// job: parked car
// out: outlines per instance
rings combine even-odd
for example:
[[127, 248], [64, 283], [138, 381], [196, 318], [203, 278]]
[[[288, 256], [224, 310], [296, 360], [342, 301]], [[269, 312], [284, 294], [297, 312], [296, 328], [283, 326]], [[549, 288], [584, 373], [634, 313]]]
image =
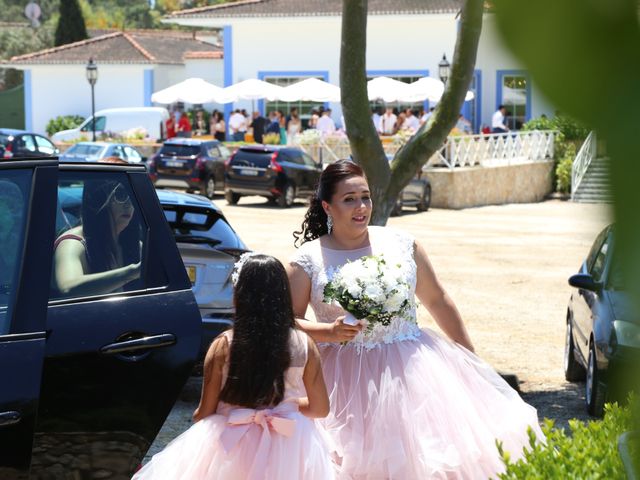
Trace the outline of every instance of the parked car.
[[[420, 168], [414, 177], [410, 181], [408, 185], [404, 188], [398, 198], [395, 206], [391, 213], [391, 216], [398, 216], [402, 214], [402, 211], [405, 206], [413, 206], [420, 212], [429, 210], [431, 199], [431, 184]], [[387, 158], [390, 162], [393, 158], [392, 155], [387, 154]]]
[[290, 207], [296, 198], [305, 198], [312, 195], [322, 170], [322, 165], [316, 162], [308, 155], [299, 148], [264, 145], [260, 146], [242, 147], [237, 150], [226, 164], [225, 181], [225, 199], [230, 204], [237, 204], [242, 195], [261, 195], [276, 203], [281, 207]]
[[234, 312], [231, 276], [234, 265], [242, 253], [248, 251], [247, 247], [230, 225], [220, 209], [208, 199], [202, 196], [165, 190], [158, 190], [157, 194], [182, 256], [202, 318], [202, 340], [199, 359], [202, 359], [212, 340], [220, 333], [231, 326]]
[[166, 137], [165, 123], [169, 116], [167, 109], [163, 107], [131, 107], [129, 108], [114, 108], [101, 110], [88, 118], [79, 126], [75, 128], [54, 133], [51, 138], [55, 142], [65, 142], [77, 140], [83, 137], [88, 138], [92, 136], [94, 119], [95, 117], [95, 131], [98, 136], [104, 133], [109, 132], [116, 134], [138, 128], [144, 129], [148, 137], [152, 139], [161, 139]]
[[[192, 369], [201, 341], [201, 319], [187, 274], [144, 166], [96, 164], [58, 164], [56, 159], [0, 162], [0, 248], [4, 255], [0, 256], [0, 427], [0, 470], [2, 478], [91, 478], [108, 472], [111, 478], [130, 478], [163, 424]], [[133, 214], [127, 227], [138, 263], [126, 270], [138, 274], [122, 287], [100, 282], [93, 284], [91, 293], [60, 289], [54, 274], [61, 265], [54, 265], [55, 239], [80, 219], [65, 211], [67, 202], [75, 197], [66, 193], [88, 188], [106, 191], [112, 209], [116, 203], [129, 205]], [[81, 218], [83, 229], [98, 218], [85, 215]]]
[[213, 198], [216, 191], [223, 191], [224, 185], [224, 167], [231, 154], [225, 145], [216, 140], [206, 140], [183, 138], [176, 137], [166, 141], [160, 149], [148, 162], [149, 173], [156, 187], [161, 188], [165, 187], [186, 189], [190, 191], [198, 190], [209, 198]]
[[597, 237], [579, 273], [569, 277], [569, 284], [577, 289], [571, 295], [567, 311], [564, 362], [565, 379], [573, 382], [585, 379], [585, 400], [588, 413], [595, 416], [602, 416], [605, 401], [622, 400], [632, 384], [640, 357], [640, 318], [632, 312], [628, 295], [624, 287], [620, 267], [621, 260], [616, 250], [614, 225], [608, 225]]
[[0, 128], [0, 159], [4, 160], [31, 157], [43, 157], [56, 156], [59, 152], [58, 148], [47, 138], [38, 134], [21, 130]]
[[119, 157], [129, 163], [142, 163], [145, 159], [141, 153], [132, 146], [127, 144], [102, 142], [78, 142], [70, 147], [59, 156], [60, 162], [83, 162], [100, 161], [101, 159], [113, 156]]

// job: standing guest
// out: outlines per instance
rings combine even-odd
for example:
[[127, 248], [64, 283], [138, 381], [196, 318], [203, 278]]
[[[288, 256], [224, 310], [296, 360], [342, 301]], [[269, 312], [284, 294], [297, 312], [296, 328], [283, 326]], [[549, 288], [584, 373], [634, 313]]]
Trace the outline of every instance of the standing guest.
[[208, 124], [205, 119], [204, 112], [201, 108], [196, 111], [196, 116], [193, 125], [193, 131], [195, 135], [204, 135], [209, 133], [208, 128]]
[[279, 128], [280, 142], [278, 142], [282, 145], [286, 145], [287, 143], [287, 135], [286, 122], [284, 113], [280, 110], [276, 111], [279, 124]]
[[296, 109], [294, 107], [290, 114], [290, 118], [287, 124], [287, 136], [288, 142], [290, 145], [293, 141], [293, 138], [300, 132], [302, 127], [301, 122]]
[[460, 114], [455, 127], [459, 131], [464, 134], [471, 134], [473, 133], [473, 129], [470, 121], [465, 118], [463, 114]]
[[271, 111], [269, 114], [269, 123], [268, 125], [265, 133], [274, 133], [279, 135], [280, 133], [280, 124], [277, 113], [276, 111]]
[[397, 116], [393, 113], [393, 109], [387, 106], [385, 114], [381, 117], [381, 131], [382, 135], [392, 135], [397, 122]]
[[191, 123], [187, 114], [183, 112], [178, 121], [176, 132], [176, 136], [181, 137], [191, 137], [192, 128]]
[[382, 127], [381, 122], [382, 116], [380, 113], [381, 111], [379, 107], [374, 108], [376, 109], [372, 109], [372, 120], [375, 128], [378, 134], [382, 134]]
[[316, 129], [317, 127], [317, 123], [319, 119], [319, 114], [318, 110], [312, 108], [310, 118], [308, 122], [308, 128], [311, 129]]
[[500, 105], [492, 117], [492, 133], [507, 133], [509, 130], [505, 123], [505, 118], [507, 111], [505, 105]]
[[414, 114], [413, 110], [411, 108], [407, 108], [405, 111], [405, 115], [406, 115], [404, 127], [410, 129], [414, 132], [415, 132], [419, 129], [420, 125], [420, 123], [418, 119]]
[[262, 116], [259, 111], [253, 111], [253, 118], [250, 127], [252, 130], [253, 137], [255, 142], [262, 144], [266, 126], [268, 122], [267, 119]]
[[212, 115], [210, 121], [210, 128], [214, 138], [223, 143], [226, 139], [226, 125], [223, 116], [222, 112], [215, 110]]
[[192, 480], [289, 479], [330, 480], [334, 478], [334, 471], [324, 433], [317, 429], [313, 418], [325, 417], [329, 411], [328, 397], [322, 374], [318, 349], [314, 342], [302, 331], [296, 328], [291, 301], [290, 288], [284, 267], [276, 258], [267, 255], [245, 254], [236, 265], [233, 275], [235, 315], [234, 327], [214, 339], [206, 355], [201, 400], [193, 416], [195, 423], [134, 475], [133, 480]]
[[396, 124], [395, 125], [392, 133], [395, 134], [402, 130], [406, 130], [407, 129], [406, 122], [406, 116], [404, 112], [400, 112], [397, 116]]
[[[460, 313], [435, 274], [424, 247], [408, 233], [387, 227], [369, 226], [372, 211], [371, 192], [362, 168], [350, 161], [342, 160], [329, 165], [322, 173], [301, 228], [294, 236], [301, 245], [288, 268], [293, 297], [293, 307], [300, 328], [318, 341], [324, 374], [330, 394], [330, 414], [321, 423], [335, 442], [339, 479], [479, 479], [494, 478], [506, 469], [495, 445], [499, 439], [513, 460], [522, 456], [524, 447], [529, 445], [528, 426], [538, 439], [543, 439], [535, 409], [529, 405], [487, 364], [476, 355]], [[405, 289], [392, 302], [407, 307], [403, 314], [394, 316], [386, 323], [348, 322], [341, 306], [324, 302], [324, 289], [336, 270], [368, 255], [381, 258], [382, 282]], [[418, 325], [416, 296], [429, 311], [447, 337]], [[371, 295], [380, 295], [381, 288], [372, 280], [364, 280], [371, 289]], [[304, 320], [304, 315], [310, 303], [317, 321]]]
[[331, 111], [328, 109], [322, 112], [322, 116], [317, 121], [316, 127], [322, 134], [327, 135], [334, 133], [336, 129], [335, 123], [334, 122], [330, 115]]
[[420, 125], [421, 126], [428, 122], [428, 121], [432, 116], [435, 110], [435, 108], [433, 107], [431, 107], [428, 112], [425, 112], [420, 119], [419, 123]]
[[166, 121], [165, 123], [166, 135], [167, 140], [176, 136], [176, 122], [175, 113], [173, 110], [169, 113], [169, 117]]
[[229, 119], [229, 127], [231, 134], [232, 141], [243, 141], [247, 128], [246, 119], [239, 109], [236, 109], [234, 113], [232, 113]]

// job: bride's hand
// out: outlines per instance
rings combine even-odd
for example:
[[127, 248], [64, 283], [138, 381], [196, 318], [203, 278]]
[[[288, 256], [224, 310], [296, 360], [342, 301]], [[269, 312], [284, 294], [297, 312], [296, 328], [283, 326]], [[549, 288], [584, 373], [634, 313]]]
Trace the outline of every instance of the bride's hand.
[[339, 316], [336, 320], [332, 325], [330, 331], [334, 342], [346, 342], [350, 341], [362, 330], [363, 326], [361, 323], [354, 325], [345, 324], [344, 322], [345, 316]]

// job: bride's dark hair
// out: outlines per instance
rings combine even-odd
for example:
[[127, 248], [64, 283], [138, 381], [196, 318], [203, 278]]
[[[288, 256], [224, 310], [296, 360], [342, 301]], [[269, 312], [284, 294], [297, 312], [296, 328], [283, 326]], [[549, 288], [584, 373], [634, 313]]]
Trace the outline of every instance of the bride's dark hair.
[[313, 240], [327, 233], [327, 216], [322, 206], [322, 201], [330, 202], [335, 192], [338, 183], [348, 178], [355, 176], [366, 177], [361, 167], [350, 160], [339, 160], [326, 167], [322, 173], [317, 184], [315, 194], [311, 197], [310, 204], [303, 221], [300, 230], [293, 233], [295, 239], [294, 245], [298, 247], [308, 241]]

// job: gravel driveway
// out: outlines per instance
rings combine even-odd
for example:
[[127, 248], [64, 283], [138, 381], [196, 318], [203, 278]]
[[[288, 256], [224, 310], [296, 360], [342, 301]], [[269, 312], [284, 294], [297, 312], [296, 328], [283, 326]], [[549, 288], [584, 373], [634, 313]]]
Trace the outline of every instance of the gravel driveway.
[[[424, 246], [439, 278], [460, 310], [479, 355], [498, 370], [518, 375], [523, 398], [538, 409], [539, 416], [554, 419], [557, 425], [566, 426], [569, 418], [585, 419], [583, 384], [574, 385], [564, 381], [562, 363], [566, 309], [571, 290], [566, 279], [577, 271], [597, 233], [610, 221], [609, 207], [605, 205], [581, 204], [557, 200], [533, 204], [516, 204], [455, 210], [435, 209], [422, 213], [407, 209], [401, 217], [391, 218], [387, 225], [401, 228], [413, 234]], [[292, 232], [299, 227], [307, 207], [302, 202], [287, 210], [268, 205], [261, 197], [245, 197], [235, 206], [228, 206], [220, 197], [216, 202], [248, 246], [286, 261], [294, 251]], [[199, 398], [200, 378], [194, 377], [189, 382], [148, 455], [155, 453], [189, 426], [190, 416]], [[429, 314], [421, 306], [419, 316], [420, 323], [438, 330]]]

